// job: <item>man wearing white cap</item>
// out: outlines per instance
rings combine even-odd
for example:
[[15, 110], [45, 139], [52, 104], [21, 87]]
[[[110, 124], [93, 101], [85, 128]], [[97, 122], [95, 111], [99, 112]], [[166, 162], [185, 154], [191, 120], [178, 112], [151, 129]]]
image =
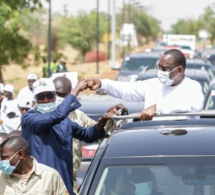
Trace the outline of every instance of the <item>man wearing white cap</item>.
[[81, 91], [87, 88], [87, 84], [86, 80], [80, 80], [76, 86], [60, 105], [56, 107], [56, 102], [55, 104], [56, 97], [55, 86], [53, 82], [47, 78], [43, 78], [38, 80], [33, 84], [34, 96], [36, 103], [35, 108], [30, 110], [24, 114], [21, 120], [22, 135], [28, 142], [30, 146], [32, 156], [36, 158], [39, 162], [56, 169], [60, 174], [67, 188], [70, 195], [73, 195], [73, 159], [71, 158], [72, 148], [72, 141], [73, 137], [88, 142], [92, 142], [105, 136], [104, 125], [105, 127], [107, 121], [115, 114], [119, 115], [118, 109], [113, 109], [105, 114], [96, 124], [88, 128], [83, 127], [72, 121], [67, 117], [70, 112], [81, 106], [76, 97]]
[[22, 98], [24, 99], [20, 99], [18, 103], [19, 110], [21, 114], [22, 115], [26, 113], [31, 107], [32, 109], [33, 104], [33, 100], [29, 100], [26, 98]]
[[20, 113], [18, 107], [18, 103], [17, 99], [13, 97], [14, 95], [14, 89], [13, 85], [9, 84], [6, 84], [4, 88], [4, 96], [5, 96], [1, 104], [1, 119], [4, 120], [7, 116], [7, 109], [8, 107], [13, 108], [13, 109], [16, 114], [16, 115], [20, 115]]
[[1, 131], [7, 133], [9, 133], [15, 130], [21, 130], [20, 125], [21, 120], [20, 115], [18, 115], [14, 109], [13, 105], [9, 105], [6, 110], [5, 113], [6, 113], [6, 117], [3, 120], [1, 126]]
[[30, 74], [27, 76], [28, 86], [25, 87], [21, 89], [20, 90], [17, 96], [18, 101], [19, 101], [24, 98], [26, 99], [26, 98], [30, 100], [28, 101], [32, 100], [34, 95], [33, 94], [33, 83], [37, 80], [37, 76], [34, 74]]

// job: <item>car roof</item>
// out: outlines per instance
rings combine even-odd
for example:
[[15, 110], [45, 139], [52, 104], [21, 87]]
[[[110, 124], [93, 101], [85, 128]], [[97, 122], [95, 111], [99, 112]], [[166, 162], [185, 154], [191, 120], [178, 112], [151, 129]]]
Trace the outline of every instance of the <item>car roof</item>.
[[212, 66], [211, 62], [207, 60], [201, 59], [186, 59], [186, 66], [188, 64], [203, 65]]
[[[102, 158], [116, 158], [146, 156], [157, 156], [161, 155], [170, 156], [183, 156], [190, 155], [188, 156], [203, 155], [215, 155], [215, 149], [214, 151], [215, 144], [214, 139], [215, 133], [214, 128], [214, 124], [210, 126], [211, 125], [204, 124], [206, 125], [194, 126], [186, 124], [182, 127], [172, 126], [171, 125], [164, 127], [161, 125], [158, 127], [142, 127], [130, 129], [126, 129], [116, 130], [112, 135], [108, 143], [108, 146]], [[177, 135], [176, 131], [177, 132], [182, 132], [183, 135]], [[190, 121], [194, 123], [200, 120]], [[174, 147], [174, 150], [171, 150], [171, 147]], [[145, 147], [148, 150], [144, 150]], [[207, 146], [204, 144], [207, 143]]]
[[140, 52], [142, 53], [130, 54], [125, 57], [130, 58], [158, 58], [158, 60], [161, 56], [161, 53], [158, 53], [154, 52], [156, 53], [150, 52]]
[[203, 55], [211, 54], [215, 54], [215, 49], [213, 48], [209, 48], [205, 49], [202, 51]]
[[209, 83], [210, 79], [206, 71], [201, 69], [186, 69], [185, 71], [185, 75], [190, 78], [193, 79], [198, 79], [196, 80], [200, 79], [203, 79], [208, 80]]
[[150, 69], [145, 72], [141, 74], [139, 74], [136, 80], [138, 81], [139, 80], [144, 80], [152, 78], [157, 77], [157, 69]]
[[[190, 78], [194, 79], [198, 78], [199, 79], [205, 79], [209, 81], [210, 79], [206, 71], [205, 70], [197, 69], [185, 69], [185, 75]], [[151, 78], [157, 77], [157, 69], [151, 69], [147, 71], [143, 74], [138, 75], [137, 81], [138, 80], [143, 80]]]

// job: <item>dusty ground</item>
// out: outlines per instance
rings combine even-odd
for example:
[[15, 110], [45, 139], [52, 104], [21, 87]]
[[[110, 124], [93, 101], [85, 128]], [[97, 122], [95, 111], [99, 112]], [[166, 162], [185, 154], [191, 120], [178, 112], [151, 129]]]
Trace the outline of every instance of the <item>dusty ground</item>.
[[[114, 80], [115, 79], [118, 72], [117, 70], [112, 70], [110, 65], [111, 63], [107, 61], [103, 62], [99, 62], [99, 72], [97, 75], [97, 64], [95, 63], [75, 64], [75, 65], [70, 62], [72, 62], [72, 58], [76, 52], [70, 48], [66, 48], [65, 53], [68, 53], [69, 58], [68, 56], [67, 67], [68, 71], [77, 71], [80, 78], [109, 78]], [[19, 90], [23, 87], [27, 85], [27, 81], [26, 78], [29, 73], [35, 73], [39, 78], [42, 77], [42, 63], [41, 65], [35, 66], [31, 66], [24, 70], [17, 65], [13, 65], [5, 66], [4, 71], [3, 69], [4, 84], [8, 83], [13, 85], [15, 89], [15, 94], [17, 94]], [[149, 44], [151, 45], [145, 45], [144, 47], [138, 48], [132, 52], [134, 52], [143, 51], [145, 48], [152, 47], [153, 43]], [[86, 94], [88, 94], [95, 93], [89, 90], [87, 90], [81, 93]], [[117, 59], [116, 62], [120, 64], [121, 64], [122, 60], [123, 59]]]

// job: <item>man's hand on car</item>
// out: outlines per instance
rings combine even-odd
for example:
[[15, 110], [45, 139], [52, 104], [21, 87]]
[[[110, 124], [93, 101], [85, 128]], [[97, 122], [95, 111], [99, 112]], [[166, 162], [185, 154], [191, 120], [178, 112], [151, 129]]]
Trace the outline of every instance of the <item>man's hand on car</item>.
[[139, 118], [144, 121], [145, 120], [152, 120], [154, 116], [158, 115], [156, 113], [156, 104], [153, 105], [141, 111], [140, 115], [139, 113]]
[[118, 104], [114, 106], [113, 106], [107, 110], [107, 111], [99, 120], [97, 124], [97, 127], [99, 130], [104, 128], [108, 120], [112, 118], [114, 114], [115, 115], [122, 115], [122, 113], [127, 111], [127, 109], [124, 105], [120, 103], [121, 104]]

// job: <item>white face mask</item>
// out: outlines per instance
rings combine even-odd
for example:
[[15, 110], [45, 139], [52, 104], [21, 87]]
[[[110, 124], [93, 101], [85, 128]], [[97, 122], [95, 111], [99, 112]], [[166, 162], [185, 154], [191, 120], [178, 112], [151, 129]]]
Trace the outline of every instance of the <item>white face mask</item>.
[[56, 97], [56, 103], [55, 101], [57, 107], [58, 106], [65, 100], [65, 98], [57, 96]]
[[37, 106], [37, 110], [43, 114], [49, 112], [53, 111], [53, 109], [54, 111], [56, 107], [55, 102], [52, 102], [48, 103], [44, 103], [35, 105]]
[[177, 78], [178, 75], [176, 75], [176, 77], [172, 79], [170, 79], [170, 76], [169, 78], [171, 72], [172, 72], [178, 68], [176, 66], [176, 68], [169, 72], [167, 71], [163, 71], [158, 69], [157, 76], [162, 84], [166, 86], [171, 86], [176, 78]]

